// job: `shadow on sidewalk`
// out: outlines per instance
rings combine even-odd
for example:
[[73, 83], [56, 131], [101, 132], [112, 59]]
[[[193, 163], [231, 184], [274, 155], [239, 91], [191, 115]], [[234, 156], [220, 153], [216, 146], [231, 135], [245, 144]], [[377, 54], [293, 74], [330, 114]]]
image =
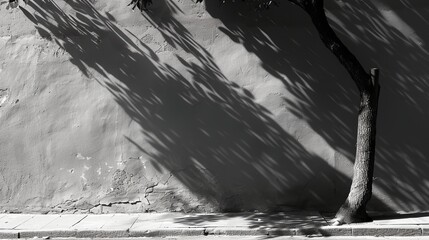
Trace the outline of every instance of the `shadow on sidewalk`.
[[268, 213], [236, 213], [214, 214], [212, 215], [208, 214], [184, 216], [184, 217], [175, 218], [174, 222], [192, 226], [222, 226], [229, 227], [233, 226], [238, 227], [245, 227], [253, 229], [281, 229], [304, 228], [312, 228], [326, 226], [327, 222], [318, 214], [314, 212], [308, 212], [308, 213], [300, 211], [301, 212], [290, 212]]
[[404, 219], [420, 218], [424, 218], [428, 217], [429, 220], [429, 213], [427, 212], [423, 212], [425, 213], [410, 213], [402, 214], [398, 213], [382, 214], [384, 213], [373, 214], [372, 217], [374, 221], [377, 220], [394, 220], [399, 219], [397, 220]]

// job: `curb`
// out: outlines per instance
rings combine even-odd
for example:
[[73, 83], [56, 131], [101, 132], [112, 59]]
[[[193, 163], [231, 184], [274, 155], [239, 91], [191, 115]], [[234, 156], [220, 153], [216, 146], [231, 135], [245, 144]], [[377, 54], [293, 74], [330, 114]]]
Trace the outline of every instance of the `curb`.
[[8, 239], [19, 238], [19, 233], [18, 231], [6, 230], [0, 230], [0, 239]]
[[347, 225], [345, 226], [326, 226], [310, 228], [280, 228], [268, 229], [230, 228], [205, 228], [201, 227], [195, 228], [163, 228], [159, 229], [127, 230], [0, 230], [0, 239], [32, 238], [37, 237], [70, 238], [117, 238], [140, 237], [158, 237], [181, 236], [238, 236], [330, 236], [429, 236], [429, 226], [408, 225], [398, 226], [376, 226], [370, 225], [366, 226], [362, 225]]

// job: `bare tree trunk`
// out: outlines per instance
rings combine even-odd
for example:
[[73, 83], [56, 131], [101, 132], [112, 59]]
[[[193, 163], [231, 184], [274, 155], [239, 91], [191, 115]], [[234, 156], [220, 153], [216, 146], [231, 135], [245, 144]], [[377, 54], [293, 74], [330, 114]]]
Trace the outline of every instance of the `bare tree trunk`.
[[366, 211], [366, 204], [370, 200], [372, 193], [372, 183], [374, 166], [376, 127], [377, 112], [380, 87], [378, 80], [378, 69], [372, 69], [370, 75], [366, 72], [358, 60], [342, 42], [337, 36], [329, 24], [325, 13], [323, 0], [288, 0], [291, 2], [303, 8], [310, 16], [314, 25], [318, 32], [321, 39], [327, 48], [336, 56], [339, 61], [346, 69], [359, 90], [360, 96], [360, 107], [358, 117], [358, 128], [354, 169], [354, 173], [351, 188], [347, 199], [336, 214], [336, 224], [372, 221]]
[[360, 107], [358, 117], [357, 142], [353, 178], [349, 194], [346, 200], [339, 210], [336, 215], [336, 221], [340, 224], [345, 223], [366, 222], [371, 220], [366, 211], [366, 205], [372, 195], [372, 185], [374, 165], [376, 130], [376, 124], [378, 105], [379, 91], [380, 89], [378, 81], [378, 69], [371, 69], [371, 90], [361, 93]]

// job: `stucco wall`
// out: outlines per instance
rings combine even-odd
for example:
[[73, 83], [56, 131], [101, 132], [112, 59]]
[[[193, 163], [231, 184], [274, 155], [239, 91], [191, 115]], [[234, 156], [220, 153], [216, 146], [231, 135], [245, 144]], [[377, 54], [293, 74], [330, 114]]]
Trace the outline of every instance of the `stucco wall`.
[[[148, 13], [132, 12], [125, 1], [109, 0], [48, 1], [40, 0], [18, 9], [6, 9], [6, 1], [0, 7], [0, 208], [7, 211], [82, 211], [101, 212], [265, 210], [285, 207], [333, 210], [345, 199], [350, 182], [354, 152], [358, 98], [356, 88], [343, 69], [322, 45], [307, 16], [294, 6], [284, 3], [268, 12], [258, 13], [243, 5], [228, 5], [220, 8], [215, 0], [197, 4], [192, 1], [156, 1]], [[374, 193], [370, 209], [382, 211], [405, 211], [428, 210], [429, 186], [428, 110], [429, 40], [429, 3], [423, 0], [345, 1], [327, 1], [328, 14], [336, 31], [367, 68], [378, 67], [382, 70]]]

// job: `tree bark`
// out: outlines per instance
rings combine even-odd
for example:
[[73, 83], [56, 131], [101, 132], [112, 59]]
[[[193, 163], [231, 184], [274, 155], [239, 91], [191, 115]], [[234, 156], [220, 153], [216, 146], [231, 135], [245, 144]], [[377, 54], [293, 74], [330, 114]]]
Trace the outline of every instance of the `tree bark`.
[[374, 165], [375, 159], [376, 123], [378, 107], [378, 101], [380, 88], [378, 80], [379, 74], [377, 69], [371, 69], [371, 88], [361, 94], [360, 107], [358, 118], [357, 141], [353, 178], [349, 194], [346, 200], [339, 210], [336, 215], [336, 220], [338, 224], [345, 223], [366, 222], [371, 220], [366, 211], [366, 205], [372, 195], [372, 185]]
[[363, 222], [372, 221], [366, 211], [366, 205], [370, 199], [372, 194], [372, 185], [374, 165], [376, 130], [376, 124], [380, 86], [378, 79], [379, 73], [378, 69], [372, 69], [370, 74], [366, 72], [358, 60], [343, 43], [338, 37], [330, 26], [326, 16], [324, 7], [323, 0], [288, 0], [304, 9], [310, 16], [314, 25], [315, 26], [324, 45], [336, 56], [339, 61], [345, 68], [356, 85], [360, 94], [360, 106], [358, 116], [358, 126], [356, 147], [356, 151], [352, 183], [348, 197], [337, 213], [335, 218], [336, 224]]

